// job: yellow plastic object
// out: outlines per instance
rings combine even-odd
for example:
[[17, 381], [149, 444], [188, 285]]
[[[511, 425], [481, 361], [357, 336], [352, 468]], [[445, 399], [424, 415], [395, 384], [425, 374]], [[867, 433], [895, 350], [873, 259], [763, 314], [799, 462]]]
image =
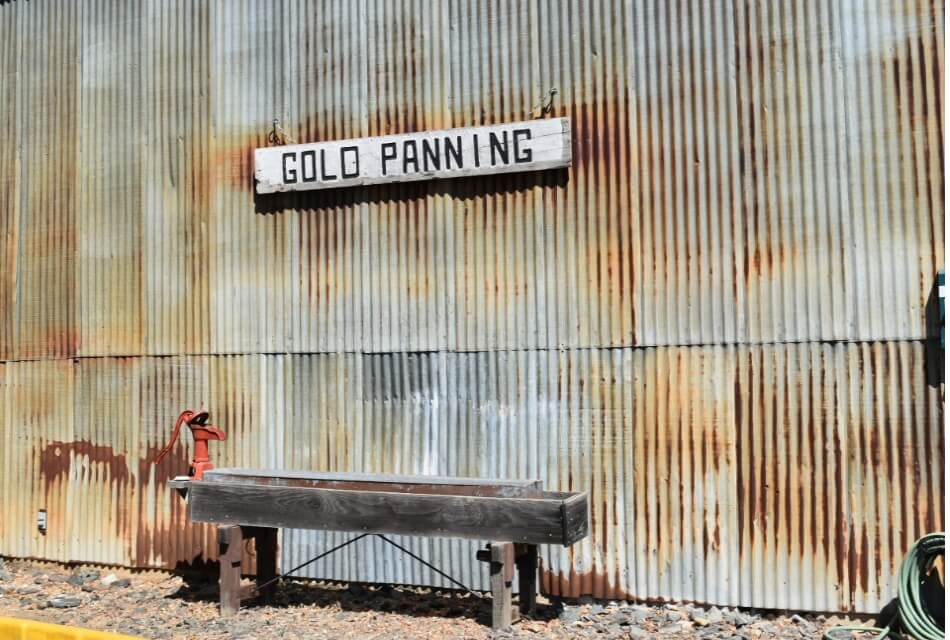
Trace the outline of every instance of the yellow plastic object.
[[0, 617], [0, 640], [142, 640], [135, 637], [62, 625], [57, 625], [15, 618]]

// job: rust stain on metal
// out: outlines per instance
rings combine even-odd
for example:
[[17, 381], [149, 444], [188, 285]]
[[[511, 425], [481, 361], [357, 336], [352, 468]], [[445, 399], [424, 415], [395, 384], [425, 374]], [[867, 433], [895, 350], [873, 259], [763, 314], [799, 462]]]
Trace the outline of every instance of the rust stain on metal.
[[86, 458], [90, 464], [103, 464], [108, 470], [110, 478], [114, 483], [123, 484], [129, 482], [129, 469], [124, 455], [115, 453], [111, 446], [95, 445], [86, 441], [73, 441], [67, 442], [53, 441], [44, 445], [39, 454], [40, 471], [47, 485], [63, 476], [68, 476], [71, 466], [80, 458]]
[[[217, 549], [213, 536], [207, 527], [191, 523], [187, 517], [187, 506], [177, 493], [166, 489], [164, 485], [164, 479], [187, 474], [189, 462], [184, 446], [179, 445], [156, 466], [155, 461], [163, 448], [157, 445], [150, 445], [138, 463], [138, 477], [142, 486], [138, 494], [138, 512], [146, 515], [149, 493], [144, 485], [154, 473], [156, 485], [154, 496], [159, 510], [171, 513], [162, 527], [151, 518], [142, 518], [134, 546], [134, 562], [136, 566], [152, 566], [158, 562], [165, 568], [175, 568], [188, 567], [204, 558], [214, 558]], [[202, 545], [188, 545], [193, 539], [204, 540]]]
[[196, 177], [195, 183], [200, 189], [195, 200], [208, 204], [212, 198], [212, 191], [223, 185], [249, 194], [253, 192], [254, 184], [253, 158], [255, 149], [263, 146], [260, 140], [260, 132], [247, 131], [240, 133], [231, 133], [221, 139], [216, 139], [211, 151], [212, 156], [209, 161], [197, 156], [191, 170]]
[[574, 598], [592, 595], [602, 598], [621, 600], [640, 601], [645, 599], [634, 594], [626, 592], [615, 585], [619, 584], [618, 576], [611, 576], [593, 571], [582, 571], [570, 570], [567, 574], [544, 567], [542, 562], [539, 572], [539, 588], [542, 593], [552, 596]]

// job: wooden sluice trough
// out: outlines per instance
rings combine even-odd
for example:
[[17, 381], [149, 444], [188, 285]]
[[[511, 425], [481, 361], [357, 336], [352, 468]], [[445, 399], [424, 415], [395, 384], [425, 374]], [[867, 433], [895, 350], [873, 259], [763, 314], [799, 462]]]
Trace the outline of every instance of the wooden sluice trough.
[[520, 612], [531, 613], [537, 596], [538, 544], [572, 545], [588, 535], [588, 501], [586, 493], [545, 492], [539, 480], [489, 480], [473, 478], [306, 472], [228, 468], [205, 471], [201, 480], [175, 478], [167, 484], [186, 496], [191, 521], [217, 524], [220, 558], [221, 613], [226, 615], [237, 611], [241, 600], [252, 596], [258, 589], [241, 589], [240, 582], [241, 551], [244, 538], [257, 538], [258, 585], [271, 584], [259, 590], [264, 599], [272, 598], [276, 573], [277, 531], [281, 527], [366, 533], [456, 537], [492, 541], [477, 556], [489, 564], [492, 604], [492, 627], [507, 627], [518, 615], [512, 610], [512, 583], [517, 566]]

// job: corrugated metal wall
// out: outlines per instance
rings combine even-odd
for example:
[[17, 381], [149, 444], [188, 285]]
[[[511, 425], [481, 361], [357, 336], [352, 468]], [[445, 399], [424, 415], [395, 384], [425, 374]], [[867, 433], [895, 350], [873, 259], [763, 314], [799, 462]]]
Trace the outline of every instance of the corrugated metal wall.
[[[935, 272], [944, 262], [943, 2], [899, 1], [517, 2], [253, 1], [17, 1], [0, 4], [0, 367], [2, 414], [0, 553], [149, 566], [180, 566], [211, 560], [209, 531], [185, 525], [183, 508], [161, 483], [188, 465], [185, 447], [157, 469], [151, 463], [180, 409], [204, 403], [230, 436], [214, 453], [219, 463], [251, 466], [543, 478], [550, 488], [591, 491], [593, 536], [570, 552], [545, 550], [544, 587], [551, 593], [682, 599], [783, 608], [873, 610], [893, 595], [899, 558], [916, 535], [943, 527], [943, 405], [926, 318]], [[537, 116], [551, 87], [557, 89], [551, 115], [572, 118], [575, 164], [567, 171], [260, 197], [253, 195], [252, 149], [264, 145], [274, 117], [297, 142], [500, 122]], [[315, 568], [315, 575], [414, 582], [439, 581], [381, 547], [348, 553]], [[407, 543], [472, 583], [484, 580], [468, 542], [417, 539]], [[290, 531], [283, 537], [285, 566], [323, 547], [324, 536]], [[51, 513], [46, 537], [34, 531], [35, 510]]]

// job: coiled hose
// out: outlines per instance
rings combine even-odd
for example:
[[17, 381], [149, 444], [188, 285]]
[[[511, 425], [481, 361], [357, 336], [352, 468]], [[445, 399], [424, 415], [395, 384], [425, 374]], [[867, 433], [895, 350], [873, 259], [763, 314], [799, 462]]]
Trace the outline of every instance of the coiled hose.
[[916, 542], [905, 557], [900, 570], [898, 596], [898, 611], [885, 627], [840, 626], [827, 630], [823, 637], [827, 640], [841, 640], [852, 637], [852, 632], [875, 633], [869, 640], [883, 640], [888, 637], [895, 638], [903, 637], [896, 631], [898, 620], [904, 633], [915, 640], [944, 640], [944, 630], [923, 603], [921, 593], [921, 584], [938, 556], [945, 556], [945, 535], [941, 533], [933, 533], [925, 536]]

